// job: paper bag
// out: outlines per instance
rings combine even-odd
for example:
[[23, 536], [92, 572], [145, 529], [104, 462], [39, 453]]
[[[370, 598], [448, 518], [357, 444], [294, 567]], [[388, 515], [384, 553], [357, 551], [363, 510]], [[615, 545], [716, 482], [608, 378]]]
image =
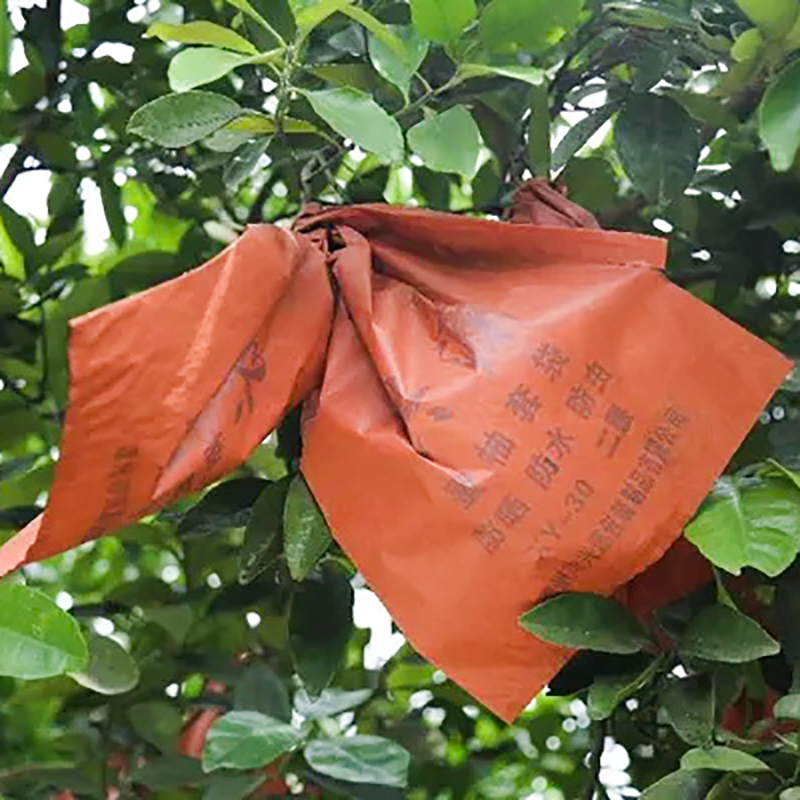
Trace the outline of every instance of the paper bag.
[[56, 553], [115, 529], [225, 475], [248, 455], [289, 409], [304, 399], [302, 468], [334, 534], [417, 649], [501, 717], [510, 721], [570, 657], [568, 651], [545, 644], [518, 627], [517, 618], [543, 596], [569, 589], [611, 593], [656, 561], [671, 546], [791, 365], [781, 355], [668, 281], [662, 271], [666, 246], [660, 239], [598, 230], [592, 217], [539, 181], [522, 189], [510, 223], [377, 205], [313, 209], [299, 219], [293, 232], [266, 225], [254, 226], [211, 262], [175, 280], [81, 317], [71, 324], [69, 355], [71, 385], [61, 455], [46, 511], [0, 550], [0, 572]]

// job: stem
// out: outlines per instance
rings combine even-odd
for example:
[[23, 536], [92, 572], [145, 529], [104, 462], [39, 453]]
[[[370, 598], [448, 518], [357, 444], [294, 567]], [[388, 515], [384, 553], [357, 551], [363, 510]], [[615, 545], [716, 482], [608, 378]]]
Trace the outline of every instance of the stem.
[[584, 796], [584, 800], [594, 800], [597, 790], [604, 791], [599, 781], [599, 776], [601, 765], [601, 758], [604, 747], [607, 725], [607, 720], [596, 723], [595, 730], [595, 737], [589, 759], [590, 779]]

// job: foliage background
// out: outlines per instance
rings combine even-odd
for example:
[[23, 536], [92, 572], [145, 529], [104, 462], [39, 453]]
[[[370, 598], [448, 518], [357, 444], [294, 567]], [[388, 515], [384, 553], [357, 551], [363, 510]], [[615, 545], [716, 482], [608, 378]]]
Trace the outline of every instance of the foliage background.
[[[670, 235], [669, 277], [791, 356], [797, 356], [800, 282], [800, 59], [800, 4], [795, 0], [585, 0], [422, 0], [194, 2], [47, 0], [43, 5], [0, 3], [0, 403], [0, 527], [8, 536], [43, 508], [57, 455], [67, 387], [66, 324], [70, 318], [180, 274], [214, 255], [249, 222], [288, 222], [304, 200], [405, 203], [465, 213], [499, 214], [514, 187], [529, 174], [558, 176], [574, 201], [597, 213], [605, 227]], [[311, 550], [293, 564], [281, 555], [282, 501], [251, 514], [253, 485], [282, 499], [298, 464], [297, 420], [290, 418], [238, 471], [224, 496], [195, 497], [109, 537], [25, 570], [0, 586], [0, 650], [8, 654], [21, 635], [31, 648], [25, 669], [0, 657], [0, 794], [9, 798], [83, 797], [228, 798], [290, 794], [382, 798], [567, 798], [601, 796], [700, 797], [799, 797], [797, 745], [791, 722], [776, 731], [771, 706], [784, 694], [783, 717], [800, 717], [792, 692], [792, 663], [799, 657], [800, 541], [798, 382], [790, 379], [763, 415], [694, 528], [693, 539], [720, 568], [717, 585], [666, 610], [659, 621], [661, 652], [640, 687], [629, 676], [654, 662], [584, 653], [512, 726], [505, 726], [414, 653], [384, 618], [335, 543], [316, 572]], [[290, 721], [312, 742], [368, 734], [402, 745], [412, 756], [407, 789], [403, 763], [371, 784], [335, 779], [302, 748], [274, 763], [275, 733], [251, 733], [256, 756], [228, 755], [223, 769], [205, 774], [197, 762], [205, 727], [231, 709]], [[44, 656], [19, 619], [21, 582], [56, 601], [47, 606], [64, 642], [87, 638], [99, 662], [79, 682], [52, 667], [49, 677], [26, 680]], [[675, 646], [691, 619], [722, 602], [756, 616], [782, 647], [779, 655], [748, 651], [735, 634], [701, 658]], [[219, 44], [167, 26], [208, 19], [246, 36], [252, 46], [183, 55], [188, 47]], [[250, 112], [231, 112], [228, 127], [176, 146], [175, 121], [190, 116], [202, 127], [222, 95]], [[769, 771], [710, 749], [706, 769], [675, 772], [687, 750], [715, 739], [740, 754], [758, 755]], [[311, 658], [334, 687], [311, 712], [299, 682]], [[324, 525], [305, 498], [306, 523], [287, 514], [286, 530], [302, 527], [317, 545], [328, 545]], [[610, 686], [624, 699], [610, 721], [597, 719], [598, 689]], [[768, 565], [750, 546], [777, 529]], [[253, 547], [262, 554], [257, 576], [240, 574]], [[124, 645], [100, 656], [91, 632]], [[386, 766], [398, 752], [379, 743], [378, 765]], [[177, 102], [170, 89], [210, 91]], [[346, 585], [355, 584], [356, 628]], [[778, 459], [790, 472], [764, 465]]]

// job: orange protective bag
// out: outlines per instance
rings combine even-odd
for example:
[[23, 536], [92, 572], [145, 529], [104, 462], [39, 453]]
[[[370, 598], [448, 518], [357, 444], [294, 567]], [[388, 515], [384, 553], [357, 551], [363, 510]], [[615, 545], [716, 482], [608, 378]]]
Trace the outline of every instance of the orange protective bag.
[[[577, 589], [610, 594], [660, 558], [669, 549], [791, 365], [782, 355], [668, 281], [662, 272], [667, 244], [655, 238], [599, 230], [592, 217], [537, 180], [520, 190], [511, 221], [519, 224], [377, 205], [308, 210], [290, 231], [267, 225], [253, 226], [216, 258], [186, 275], [72, 321], [69, 351], [70, 399], [56, 476], [45, 513], [0, 548], [0, 574], [113, 530], [223, 476], [245, 459], [288, 409], [305, 399], [302, 468], [337, 538], [419, 651], [504, 719], [511, 720], [571, 655], [519, 629], [516, 619], [546, 593]], [[651, 606], [639, 580], [628, 588], [639, 612]], [[698, 583], [696, 566], [679, 579], [672, 596]]]

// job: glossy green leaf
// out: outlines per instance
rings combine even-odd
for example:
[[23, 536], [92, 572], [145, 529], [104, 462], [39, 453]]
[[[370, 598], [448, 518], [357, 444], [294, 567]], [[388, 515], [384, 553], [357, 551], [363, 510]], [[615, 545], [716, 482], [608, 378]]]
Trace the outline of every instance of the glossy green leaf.
[[177, 42], [193, 45], [207, 45], [226, 49], [249, 55], [254, 55], [258, 53], [258, 49], [249, 41], [234, 31], [209, 21], [201, 20], [180, 24], [171, 24], [163, 22], [156, 22], [148, 28], [145, 35], [149, 37], [156, 37], [166, 42]]
[[715, 604], [706, 607], [693, 619], [685, 630], [679, 642], [679, 649], [684, 655], [711, 661], [717, 661], [729, 663], [743, 663], [776, 654], [780, 651], [780, 646], [757, 622], [726, 605]]
[[589, 690], [587, 701], [588, 712], [591, 719], [600, 720], [609, 718], [619, 704], [636, 693], [648, 683], [655, 674], [661, 662], [657, 659], [653, 659], [641, 672], [600, 676], [595, 678]]
[[[233, 152], [246, 143], [258, 137], [266, 137], [277, 132], [276, 122], [273, 118], [261, 113], [247, 111], [231, 121], [204, 140], [203, 144], [210, 149], [220, 152]], [[312, 123], [302, 120], [284, 116], [282, 120], [282, 133], [286, 134], [311, 133], [318, 133], [318, 128]]]
[[300, 689], [294, 696], [294, 706], [297, 712], [308, 719], [316, 719], [335, 716], [365, 703], [373, 694], [372, 689], [361, 689], [348, 691], [337, 689], [326, 689], [315, 699], [310, 698], [306, 690]]
[[459, 77], [466, 79], [477, 77], [503, 77], [524, 82], [534, 86], [539, 86], [546, 82], [546, 75], [544, 70], [538, 67], [518, 65], [495, 65], [471, 63], [459, 64], [458, 72]]
[[284, 507], [290, 482], [287, 478], [267, 484], [258, 497], [253, 507], [245, 529], [244, 541], [239, 556], [239, 582], [243, 584], [249, 583], [257, 577], [272, 563], [279, 557], [282, 541]]
[[403, 159], [404, 151], [402, 131], [396, 120], [392, 117], [367, 94], [358, 90], [349, 88], [335, 88], [315, 91], [303, 91], [303, 95], [307, 98], [315, 112], [336, 132], [352, 141], [365, 150], [374, 153], [391, 162], [397, 162]]
[[89, 638], [89, 662], [85, 669], [68, 673], [74, 680], [81, 685], [101, 694], [110, 695], [120, 694], [129, 691], [135, 687], [139, 679], [139, 669], [134, 658], [117, 642], [111, 638], [92, 634]]
[[410, 0], [412, 19], [414, 26], [421, 36], [431, 41], [443, 44], [454, 42], [459, 38], [466, 27], [475, 20], [477, 13], [475, 0]]
[[87, 646], [75, 619], [44, 594], [17, 583], [3, 581], [0, 587], [0, 675], [30, 680], [59, 675], [71, 670], [82, 670], [87, 663], [88, 655]]
[[561, 0], [555, 3], [550, 0], [492, 0], [482, 13], [480, 21], [480, 33], [482, 41], [490, 50], [498, 52], [507, 52], [519, 50], [536, 53], [545, 49], [564, 32], [568, 32], [576, 26], [583, 6], [583, 0]]
[[182, 518], [177, 529], [177, 534], [182, 537], [204, 537], [228, 528], [245, 527], [250, 517], [252, 507], [268, 482], [258, 478], [240, 478], [226, 481], [210, 489]]
[[410, 759], [409, 753], [398, 744], [390, 740], [374, 736], [357, 736], [333, 739], [315, 739], [308, 744], [304, 751], [305, 759], [312, 768], [325, 775], [341, 780], [357, 783], [365, 783], [404, 788], [407, 784]]
[[616, 601], [596, 594], [568, 592], [545, 600], [520, 617], [519, 623], [521, 627], [547, 642], [565, 647], [589, 649], [615, 653], [635, 653], [649, 642], [649, 637], [635, 617]]
[[763, 761], [745, 752], [731, 748], [719, 746], [714, 746], [707, 749], [696, 748], [685, 753], [681, 759], [681, 769], [688, 770], [711, 769], [720, 771], [745, 772], [768, 770], [769, 768]]
[[761, 138], [768, 150], [773, 168], [777, 171], [782, 172], [789, 170], [794, 162], [800, 143], [800, 61], [795, 61], [779, 74], [765, 92], [758, 111], [759, 129]]
[[233, 154], [223, 170], [223, 183], [234, 190], [253, 173], [269, 145], [269, 138], [263, 137], [247, 142], [239, 147]]
[[289, 4], [299, 30], [305, 35], [336, 12], [341, 11], [351, 4], [354, 0], [289, 0]]
[[663, 205], [681, 196], [692, 180], [698, 165], [700, 149], [698, 125], [681, 105], [670, 97], [652, 94], [631, 94], [617, 118], [614, 135], [615, 146], [625, 172], [638, 189], [652, 202]]
[[297, 475], [290, 484], [283, 511], [284, 551], [291, 577], [297, 581], [302, 581], [308, 576], [331, 543], [331, 533], [326, 521], [308, 485], [301, 475]]
[[404, 57], [406, 52], [403, 42], [389, 26], [385, 25], [367, 11], [353, 4], [346, 4], [339, 10], [344, 14], [363, 26], [374, 37], [399, 57]]
[[380, 75], [398, 87], [407, 101], [412, 78], [422, 63], [428, 51], [428, 42], [411, 26], [390, 26], [389, 30], [395, 35], [402, 45], [403, 51], [399, 53], [374, 34], [369, 34], [369, 54], [371, 62]]
[[290, 751], [299, 744], [302, 739], [301, 734], [289, 725], [260, 713], [251, 711], [233, 711], [218, 719], [209, 729], [206, 739], [203, 754], [203, 768], [206, 772], [222, 768], [241, 769], [250, 769], [260, 767], [272, 762], [279, 756]]
[[291, 708], [287, 691], [283, 682], [277, 674], [266, 664], [255, 664], [248, 668], [236, 684], [234, 691], [234, 709], [238, 711], [255, 711], [280, 721], [288, 723], [291, 719]]
[[766, 43], [762, 34], [757, 28], [751, 28], [744, 31], [738, 36], [731, 49], [731, 55], [737, 62], [746, 62], [755, 59], [762, 51]]
[[560, 170], [616, 112], [621, 106], [617, 103], [608, 103], [591, 112], [588, 116], [571, 126], [554, 151], [552, 162], [552, 169], [556, 171]]
[[782, 39], [793, 26], [798, 16], [799, 6], [797, 0], [736, 0], [737, 5], [764, 34], [771, 38]]
[[715, 708], [713, 682], [710, 675], [698, 674], [679, 680], [671, 680], [660, 694], [660, 701], [671, 725], [680, 738], [688, 744], [697, 746], [710, 744], [713, 739], [715, 720]]
[[420, 157], [427, 167], [435, 171], [458, 173], [470, 178], [476, 174], [481, 144], [481, 138], [479, 128], [465, 106], [457, 105], [439, 114], [432, 114], [409, 130], [407, 134], [409, 146]]
[[686, 771], [680, 770], [669, 774], [652, 785], [642, 793], [641, 800], [705, 800], [708, 792], [716, 782], [718, 773], [708, 770], [698, 770]]
[[773, 710], [773, 714], [776, 719], [788, 719], [800, 721], [800, 694], [789, 694], [780, 698], [775, 705]]
[[257, 9], [253, 5], [249, 0], [225, 0], [231, 5], [240, 10], [258, 25], [269, 33], [281, 46], [285, 45], [284, 40]]
[[290, 645], [296, 670], [308, 693], [315, 698], [328, 686], [343, 659], [353, 628], [352, 616], [353, 590], [347, 577], [334, 562], [323, 563], [320, 570], [295, 588], [290, 608], [289, 625]]
[[190, 47], [179, 52], [172, 58], [168, 70], [168, 77], [170, 88], [175, 92], [184, 92], [220, 79], [238, 67], [252, 63], [250, 56], [213, 47]]
[[744, 567], [752, 567], [770, 576], [777, 576], [793, 562], [800, 549], [800, 496], [795, 488], [781, 480], [767, 479], [757, 483], [743, 483], [734, 477], [723, 477], [718, 482], [710, 498], [686, 529], [686, 537], [715, 565], [737, 576]]
[[221, 95], [199, 91], [182, 92], [163, 96], [137, 109], [128, 121], [128, 131], [150, 140], [164, 147], [176, 148], [186, 146], [209, 136], [228, 122], [241, 114], [242, 108], [234, 101]]

